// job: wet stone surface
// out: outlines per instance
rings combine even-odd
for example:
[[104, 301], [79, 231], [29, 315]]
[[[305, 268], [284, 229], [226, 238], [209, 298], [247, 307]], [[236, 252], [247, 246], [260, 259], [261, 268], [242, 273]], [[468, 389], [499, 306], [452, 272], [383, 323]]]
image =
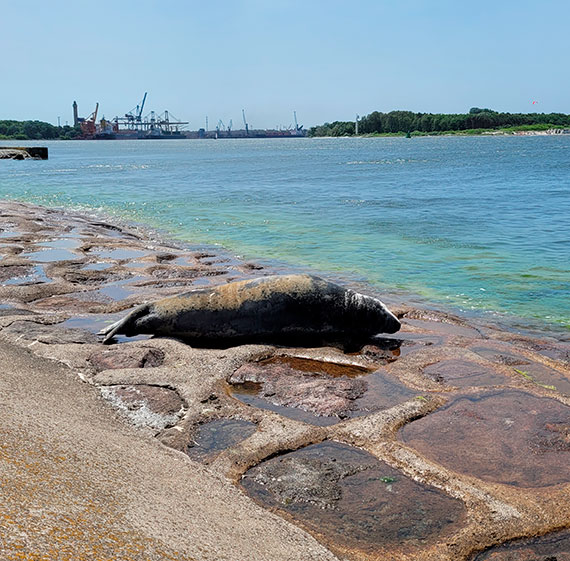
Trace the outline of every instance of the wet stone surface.
[[464, 396], [456, 398], [447, 406], [407, 425], [399, 432], [403, 441], [427, 457], [459, 473], [472, 475], [486, 481], [522, 487], [544, 487], [570, 482], [570, 408], [553, 399], [536, 397], [523, 391], [506, 390], [480, 396]]
[[16, 316], [25, 315], [34, 315], [34, 312], [27, 310], [19, 308], [15, 308], [8, 305], [0, 304], [0, 317]]
[[453, 531], [463, 522], [465, 515], [464, 504], [434, 489], [418, 484], [367, 453], [349, 446], [333, 442], [326, 442], [270, 459], [249, 470], [242, 479], [242, 484], [249, 495], [264, 505], [286, 511], [309, 529], [325, 537], [325, 540], [368, 553], [377, 553], [386, 548], [421, 547], [440, 537]]
[[20, 265], [16, 265], [12, 266], [0, 267], [0, 283], [7, 286], [12, 285], [17, 285], [36, 284], [50, 282], [51, 280], [45, 273], [43, 266], [39, 265], [30, 266]]
[[218, 419], [199, 426], [194, 436], [192, 443], [186, 448], [186, 452], [189, 457], [198, 461], [204, 461], [213, 458], [220, 452], [236, 445], [255, 433], [256, 429], [256, 425], [252, 422], [236, 419]]
[[529, 363], [515, 367], [514, 368], [514, 372], [540, 386], [549, 389], [554, 389], [566, 395], [570, 395], [570, 380], [558, 372], [553, 369], [541, 364], [533, 362], [529, 362]]
[[528, 364], [528, 360], [524, 357], [504, 350], [500, 350], [490, 347], [476, 346], [471, 349], [484, 358], [502, 365], [513, 366]]
[[427, 347], [434, 347], [441, 346], [444, 342], [444, 337], [439, 335], [431, 334], [428, 335], [424, 334], [404, 332], [398, 332], [397, 337], [389, 338], [387, 337], [383, 338], [384, 344], [389, 344], [391, 341], [393, 345], [397, 345], [398, 352], [394, 352], [395, 356], [405, 356], [413, 352], [421, 351], [423, 349]]
[[472, 557], [470, 561], [570, 561], [570, 530], [563, 530], [563, 531], [551, 533], [537, 538], [516, 540], [491, 548]]
[[453, 359], [441, 361], [424, 368], [423, 373], [432, 380], [459, 387], [481, 386], [508, 385], [510, 381], [508, 377], [496, 372], [491, 369], [470, 361]]
[[97, 342], [97, 337], [93, 334], [85, 330], [62, 327], [58, 324], [54, 325], [47, 325], [31, 322], [33, 321], [17, 321], [4, 328], [2, 332], [10, 335], [24, 341], [31, 342], [37, 341], [46, 344], [56, 344], [73, 343], [80, 344]]
[[164, 360], [164, 353], [161, 349], [155, 348], [144, 348], [120, 346], [115, 348], [98, 350], [89, 356], [88, 360], [96, 370], [98, 372], [109, 369], [134, 368], [147, 368], [160, 366]]
[[449, 336], [475, 338], [479, 338], [479, 332], [473, 328], [446, 322], [438, 321], [429, 321], [425, 319], [404, 319], [403, 323], [411, 326], [415, 328], [423, 329], [427, 331], [435, 332], [443, 336]]
[[313, 424], [325, 426], [335, 423], [342, 419], [384, 409], [411, 398], [415, 393], [396, 382], [380, 370], [374, 372], [362, 367], [290, 357], [275, 357], [268, 360], [244, 365], [234, 372], [229, 379], [233, 396], [246, 403], [277, 412], [285, 416]]
[[129, 418], [130, 422], [137, 426], [161, 430], [174, 425], [178, 422], [185, 404], [176, 391], [169, 388], [152, 385], [138, 384], [132, 385], [101, 386], [100, 390], [102, 395], [124, 414]]

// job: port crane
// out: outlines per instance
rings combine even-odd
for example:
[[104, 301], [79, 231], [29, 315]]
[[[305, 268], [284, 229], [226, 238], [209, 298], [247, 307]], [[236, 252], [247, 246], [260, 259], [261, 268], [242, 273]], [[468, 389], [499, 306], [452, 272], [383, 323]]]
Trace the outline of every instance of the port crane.
[[182, 126], [189, 123], [176, 119], [167, 109], [161, 114], [157, 115], [155, 111], [151, 111], [147, 116], [143, 117], [143, 112], [147, 95], [146, 91], [141, 103], [122, 117], [115, 117], [113, 120], [113, 131], [118, 134], [125, 131], [138, 133], [141, 137], [171, 135], [174, 133], [178, 134]]
[[96, 122], [98, 111], [99, 104], [97, 101], [94, 112], [88, 117], [86, 118], [77, 118], [77, 121], [80, 125], [82, 133], [85, 136], [94, 135], [96, 131]]
[[246, 134], [246, 136], [249, 136], [249, 129], [248, 124], [246, 120], [245, 111], [246, 110], [242, 109], [242, 115], [245, 128]]
[[138, 105], [133, 109], [120, 118], [115, 116], [115, 123], [119, 123], [126, 125], [130, 129], [135, 130], [138, 125], [142, 123], [142, 115], [147, 95], [146, 91], [140, 105]]

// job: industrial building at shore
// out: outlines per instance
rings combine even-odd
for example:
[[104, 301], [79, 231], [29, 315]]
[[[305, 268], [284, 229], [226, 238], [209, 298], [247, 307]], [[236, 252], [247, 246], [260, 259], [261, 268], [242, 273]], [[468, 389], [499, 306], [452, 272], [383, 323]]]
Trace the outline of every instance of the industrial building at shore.
[[208, 120], [206, 116], [206, 127], [194, 131], [184, 129], [190, 122], [178, 120], [167, 110], [160, 114], [151, 111], [143, 117], [143, 112], [147, 96], [146, 92], [141, 103], [122, 117], [117, 116], [109, 121], [103, 117], [98, 121], [99, 103], [96, 103], [95, 110], [87, 118], [79, 117], [77, 101], [73, 101], [73, 113], [74, 125], [79, 125], [82, 133], [79, 138], [85, 140], [105, 140], [168, 139], [207, 139], [230, 138], [301, 138], [306, 136], [306, 131], [297, 122], [296, 112], [293, 112], [295, 125], [276, 129], [250, 129], [245, 116], [245, 110], [242, 110], [244, 129], [234, 129], [232, 119], [226, 126], [221, 119], [213, 130], [208, 130]]

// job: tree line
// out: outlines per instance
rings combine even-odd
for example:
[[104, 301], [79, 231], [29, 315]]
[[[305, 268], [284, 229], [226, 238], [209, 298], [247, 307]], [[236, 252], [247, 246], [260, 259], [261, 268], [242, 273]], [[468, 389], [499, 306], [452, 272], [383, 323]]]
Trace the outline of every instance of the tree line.
[[81, 134], [80, 126], [73, 127], [68, 125], [62, 126], [55, 126], [47, 122], [35, 121], [26, 121], [0, 120], [0, 139], [23, 140], [69, 139], [75, 138]]
[[[570, 115], [561, 113], [527, 113], [502, 113], [486, 108], [473, 107], [467, 114], [446, 114], [416, 113], [409, 111], [393, 111], [386, 113], [375, 111], [357, 121], [359, 134], [400, 134], [404, 133], [428, 134], [432, 133], [436, 134], [451, 131], [463, 131], [492, 130], [519, 127], [535, 127], [539, 128], [562, 127], [570, 127]], [[308, 132], [309, 136], [350, 136], [355, 134], [355, 121], [336, 121], [311, 128]]]

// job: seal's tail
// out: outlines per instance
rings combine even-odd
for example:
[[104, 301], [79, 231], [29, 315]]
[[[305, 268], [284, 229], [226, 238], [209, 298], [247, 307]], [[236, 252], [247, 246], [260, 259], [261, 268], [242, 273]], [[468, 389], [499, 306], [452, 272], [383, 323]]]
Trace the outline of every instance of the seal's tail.
[[148, 311], [148, 304], [142, 304], [134, 309], [124, 317], [99, 331], [98, 335], [102, 340], [102, 344], [109, 344], [114, 336], [117, 334], [123, 334], [127, 335], [136, 333], [135, 325], [135, 321]]

